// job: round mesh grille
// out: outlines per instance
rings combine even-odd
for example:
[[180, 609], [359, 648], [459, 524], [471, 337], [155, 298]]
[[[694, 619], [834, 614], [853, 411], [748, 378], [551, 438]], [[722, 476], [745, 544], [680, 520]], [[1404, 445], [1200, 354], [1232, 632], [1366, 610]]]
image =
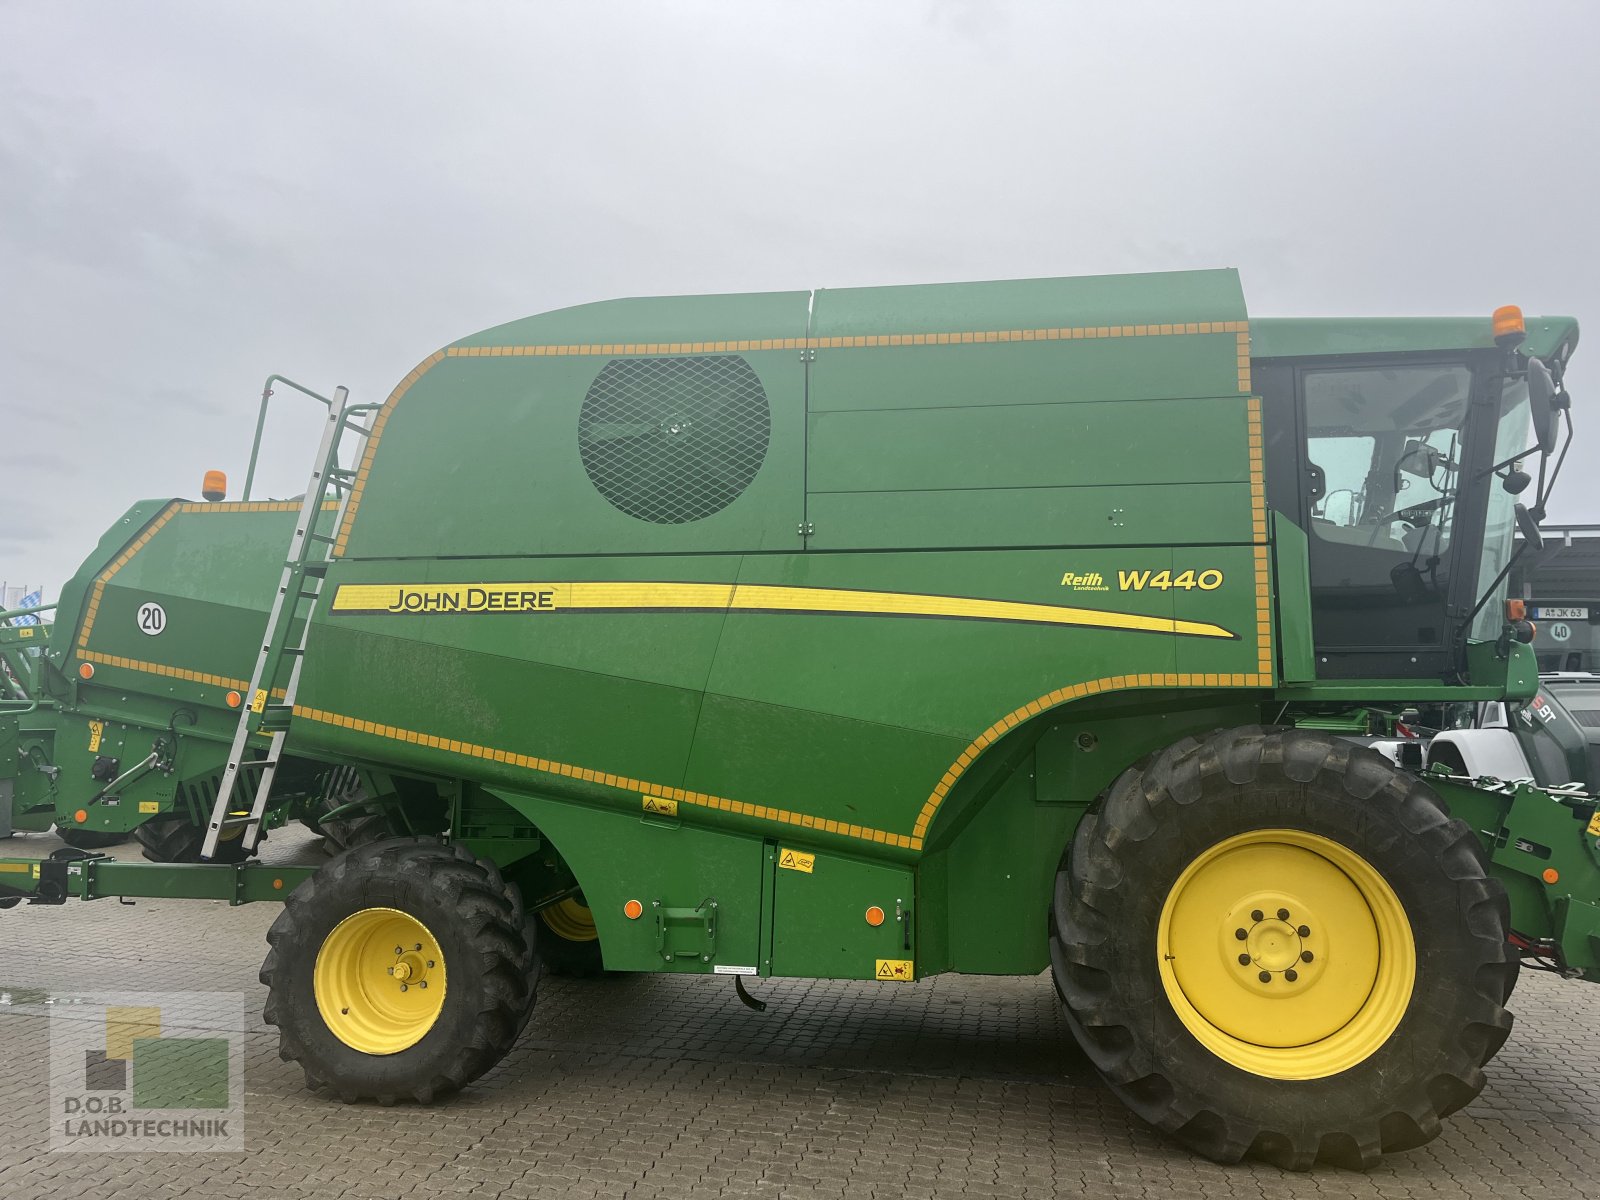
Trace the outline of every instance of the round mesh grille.
[[632, 517], [658, 524], [676, 524], [697, 520], [721, 511], [745, 490], [761, 467], [769, 444], [770, 416], [767, 396], [757, 376], [743, 357], [735, 356], [616, 359], [609, 362], [587, 391], [579, 418], [579, 447], [584, 467], [597, 490], [616, 508]]

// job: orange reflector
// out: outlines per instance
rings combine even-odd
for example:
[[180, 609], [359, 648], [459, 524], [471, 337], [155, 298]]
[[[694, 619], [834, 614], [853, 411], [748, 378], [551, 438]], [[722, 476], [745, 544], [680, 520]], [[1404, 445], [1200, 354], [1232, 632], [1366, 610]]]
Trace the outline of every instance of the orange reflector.
[[77, 823], [82, 824], [87, 822], [88, 816], [87, 810], [79, 809], [74, 813], [74, 818]]
[[227, 692], [225, 699], [227, 704], [231, 708], [238, 708], [242, 703], [242, 695], [237, 691], [231, 690]]
[[92, 679], [95, 672], [93, 664], [86, 662], [79, 664], [78, 673], [82, 679], [87, 680]]
[[624, 912], [627, 917], [632, 920], [637, 920], [642, 916], [643, 910], [643, 906], [641, 902], [636, 899], [631, 899], [624, 904]]
[[284, 886], [282, 878], [274, 878], [272, 882], [272, 886], [274, 890], [281, 890]]
[[874, 905], [866, 909], [865, 916], [865, 920], [870, 926], [877, 927], [882, 925], [885, 920], [885, 912], [881, 907]]
[[1525, 599], [1507, 599], [1506, 606], [1507, 618], [1512, 621], [1521, 621], [1526, 619], [1527, 613], [1527, 605]]
[[225, 473], [219, 470], [207, 470], [203, 478], [202, 495], [208, 501], [217, 502], [226, 498], [227, 490], [227, 478]]
[[1560, 877], [1558, 871], [1554, 868], [1546, 868], [1542, 873], [1543, 880], [1548, 884], [1554, 884], [1558, 882]]
[[1525, 323], [1521, 309], [1513, 304], [1494, 309], [1492, 320], [1493, 337], [1498, 345], [1507, 346], [1519, 344], [1525, 338]]

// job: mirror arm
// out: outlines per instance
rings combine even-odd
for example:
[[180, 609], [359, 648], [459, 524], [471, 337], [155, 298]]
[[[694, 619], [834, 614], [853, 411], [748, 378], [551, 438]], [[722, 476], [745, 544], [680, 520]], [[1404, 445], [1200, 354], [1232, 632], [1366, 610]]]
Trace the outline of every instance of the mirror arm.
[[1536, 516], [1542, 521], [1545, 515], [1546, 504], [1561, 470], [1574, 436], [1570, 407], [1562, 410], [1565, 418], [1566, 435], [1554, 465], [1550, 470], [1547, 481], [1545, 467], [1548, 456], [1541, 457], [1541, 463]]

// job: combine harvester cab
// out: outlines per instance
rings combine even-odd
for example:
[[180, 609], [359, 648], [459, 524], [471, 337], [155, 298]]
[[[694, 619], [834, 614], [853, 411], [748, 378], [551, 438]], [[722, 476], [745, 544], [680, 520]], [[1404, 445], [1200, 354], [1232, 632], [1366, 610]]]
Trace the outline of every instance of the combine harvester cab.
[[[468, 1084], [499, 1061], [528, 1019], [540, 968], [723, 974], [908, 981], [937, 973], [1052, 974], [1075, 1034], [1110, 1086], [1144, 1119], [1208, 1156], [1364, 1165], [1435, 1136], [1441, 1117], [1471, 1100], [1512, 1021], [1505, 1007], [1523, 959], [1591, 980], [1600, 975], [1600, 819], [1588, 794], [1491, 787], [1407, 769], [1337, 735], [1420, 705], [1529, 700], [1537, 683], [1527, 629], [1503, 603], [1515, 529], [1532, 541], [1572, 423], [1561, 379], [1578, 335], [1570, 319], [1251, 321], [1233, 271], [620, 301], [549, 313], [466, 337], [423, 360], [381, 406], [351, 408], [337, 391], [306, 495], [225, 648], [213, 637], [182, 667], [219, 677], [208, 718], [215, 800], [191, 818], [213, 860], [232, 839], [246, 853], [317, 779], [356, 779], [362, 834], [325, 867], [126, 864], [98, 857], [0, 863], [10, 902], [137, 894], [284, 901], [262, 974], [283, 1054], [344, 1098], [431, 1100]], [[178, 686], [133, 620], [146, 597], [133, 587], [117, 599], [133, 645], [94, 667], [155, 697]], [[51, 654], [66, 656], [95, 600], [67, 595]]]

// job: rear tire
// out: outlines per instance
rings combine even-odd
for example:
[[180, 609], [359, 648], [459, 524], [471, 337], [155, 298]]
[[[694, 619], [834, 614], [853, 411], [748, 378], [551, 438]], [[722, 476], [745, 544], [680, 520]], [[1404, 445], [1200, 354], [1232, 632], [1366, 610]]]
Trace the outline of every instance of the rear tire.
[[1097, 813], [1085, 818], [1060, 866], [1051, 916], [1052, 971], [1073, 1033], [1108, 1084], [1140, 1117], [1207, 1157], [1227, 1163], [1248, 1155], [1301, 1171], [1319, 1160], [1365, 1169], [1386, 1152], [1418, 1146], [1439, 1134], [1441, 1118], [1471, 1101], [1485, 1085], [1481, 1068], [1504, 1042], [1512, 1021], [1503, 1004], [1516, 970], [1506, 938], [1510, 910], [1501, 884], [1487, 877], [1477, 837], [1425, 785], [1374, 752], [1320, 733], [1243, 728], [1176, 744], [1118, 778]]
[[301, 1064], [309, 1087], [326, 1086], [348, 1103], [370, 1098], [387, 1105], [408, 1097], [424, 1104], [462, 1088], [492, 1068], [512, 1046], [532, 1006], [532, 948], [517, 892], [507, 887], [493, 863], [430, 838], [403, 838], [357, 847], [324, 866], [291, 894], [268, 934], [270, 949], [259, 976], [269, 991], [263, 1019], [279, 1028], [281, 1058]]
[[571, 897], [539, 912], [540, 932], [540, 954], [544, 967], [552, 976], [574, 978], [598, 978], [606, 975], [601, 947], [590, 910], [580, 897]]
[[[169, 814], [154, 818], [137, 827], [133, 835], [146, 859], [159, 863], [200, 863], [206, 830], [193, 824], [180, 814]], [[251, 855], [244, 850], [242, 836], [219, 841], [216, 853], [211, 862], [230, 864], [242, 863]]]

